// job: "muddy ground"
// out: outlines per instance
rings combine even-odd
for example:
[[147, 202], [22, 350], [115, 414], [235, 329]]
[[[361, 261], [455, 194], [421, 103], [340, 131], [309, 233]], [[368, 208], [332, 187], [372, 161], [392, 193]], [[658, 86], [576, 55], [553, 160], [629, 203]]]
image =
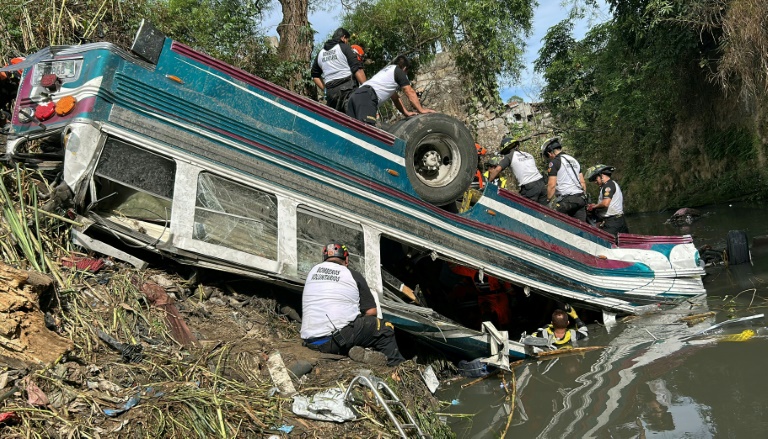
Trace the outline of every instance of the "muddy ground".
[[[447, 374], [446, 362], [433, 358], [414, 358], [397, 367], [372, 367], [341, 356], [325, 355], [301, 346], [296, 312], [280, 296], [288, 293], [274, 286], [215, 273], [200, 274], [168, 264], [168, 270], [137, 270], [115, 261], [75, 254], [78, 263], [69, 268], [67, 261], [56, 261], [68, 289], [59, 288], [54, 281], [39, 286], [41, 275], [0, 264], [7, 276], [0, 278], [9, 298], [18, 292], [25, 307], [8, 305], [16, 310], [15, 329], [3, 333], [0, 351], [0, 396], [1, 400], [0, 437], [273, 437], [399, 437], [395, 427], [367, 390], [355, 391], [358, 420], [341, 423], [308, 420], [292, 413], [292, 398], [277, 391], [266, 360], [278, 351], [287, 369], [310, 368], [307, 374], [290, 378], [298, 393], [307, 396], [333, 387], [345, 389], [353, 378], [363, 373], [384, 379], [403, 401], [425, 432], [434, 437], [453, 437], [449, 429], [438, 420], [439, 402], [431, 395], [420, 375], [428, 363]], [[135, 348], [128, 355], [109, 344], [108, 339]], [[43, 333], [45, 337], [26, 337], [31, 332]]]

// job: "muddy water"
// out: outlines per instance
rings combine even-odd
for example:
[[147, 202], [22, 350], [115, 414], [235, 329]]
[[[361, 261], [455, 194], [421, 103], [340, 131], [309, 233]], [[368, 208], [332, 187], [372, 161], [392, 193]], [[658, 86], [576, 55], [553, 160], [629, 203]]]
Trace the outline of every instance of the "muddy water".
[[[506, 438], [525, 438], [741, 438], [766, 437], [768, 429], [768, 338], [767, 321], [762, 318], [740, 324], [732, 324], [690, 339], [685, 338], [721, 321], [763, 313], [768, 309], [768, 249], [755, 236], [768, 235], [768, 209], [756, 206], [735, 204], [705, 207], [699, 210], [705, 215], [685, 230], [662, 224], [670, 213], [634, 215], [627, 218], [632, 233], [659, 234], [693, 234], [697, 247], [708, 244], [717, 249], [725, 248], [728, 230], [745, 230], [753, 250], [753, 263], [728, 267], [708, 266], [705, 282], [709, 297], [659, 314], [634, 318], [606, 327], [596, 323], [590, 324], [591, 337], [585, 345], [606, 347], [584, 354], [525, 364], [514, 369], [514, 386], [509, 373], [505, 381], [493, 377], [462, 389], [469, 380], [442, 384], [436, 395], [446, 402], [445, 419], [460, 438], [499, 438], [509, 422]], [[681, 316], [705, 311], [716, 311], [716, 316], [692, 327], [677, 321]], [[513, 405], [505, 392], [505, 383], [515, 394]]]

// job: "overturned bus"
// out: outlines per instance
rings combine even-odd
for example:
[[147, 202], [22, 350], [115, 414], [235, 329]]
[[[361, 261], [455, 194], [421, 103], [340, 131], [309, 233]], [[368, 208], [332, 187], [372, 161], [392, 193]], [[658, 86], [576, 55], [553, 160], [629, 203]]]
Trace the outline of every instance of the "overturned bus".
[[148, 249], [185, 263], [262, 279], [299, 291], [310, 268], [321, 259], [319, 249], [329, 241], [344, 241], [350, 249], [352, 266], [364, 273], [381, 306], [381, 313], [400, 329], [468, 358], [487, 356], [494, 342], [514, 357], [524, 357], [524, 346], [480, 331], [481, 321], [493, 321], [502, 329], [516, 329], [528, 301], [538, 297], [602, 312], [607, 319], [618, 314], [637, 314], [704, 293], [699, 256], [690, 236], [613, 236], [490, 184], [477, 202], [463, 213], [453, 213], [441, 206], [455, 202], [469, 185], [478, 163], [473, 140], [465, 126], [444, 114], [419, 115], [399, 122], [387, 132], [362, 123], [332, 109], [288, 91], [165, 37], [148, 23], [143, 23], [129, 52], [107, 43], [47, 48], [12, 67], [23, 70], [7, 143], [6, 159], [42, 169], [61, 170], [58, 191], [63, 192], [84, 225], [73, 231], [74, 239], [84, 247], [132, 261], [132, 248]]

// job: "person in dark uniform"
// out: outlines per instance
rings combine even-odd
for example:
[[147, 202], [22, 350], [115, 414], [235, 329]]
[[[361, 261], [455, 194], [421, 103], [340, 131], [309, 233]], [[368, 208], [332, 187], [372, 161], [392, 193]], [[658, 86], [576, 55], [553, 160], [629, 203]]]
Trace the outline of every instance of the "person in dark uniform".
[[[376, 115], [379, 107], [391, 98], [398, 111], [407, 117], [425, 113], [434, 113], [435, 111], [422, 106], [419, 99], [406, 74], [410, 64], [409, 59], [401, 55], [396, 58], [393, 63], [385, 67], [351, 94], [346, 109], [348, 115], [370, 125], [376, 125]], [[416, 112], [409, 111], [404, 106], [397, 93], [398, 88], [403, 91]]]
[[589, 204], [586, 211], [594, 212], [598, 219], [597, 225], [607, 232], [616, 236], [620, 233], [629, 233], [623, 210], [623, 194], [617, 182], [611, 178], [612, 173], [616, 168], [602, 164], [598, 164], [589, 168], [586, 173], [588, 181], [595, 182], [599, 185], [598, 204]]
[[[364, 277], [358, 272], [349, 268], [349, 254], [345, 244], [331, 243], [323, 248], [323, 262], [314, 266], [307, 275], [302, 297], [302, 317], [301, 336], [306, 347], [325, 353], [349, 355], [354, 360], [374, 364], [398, 365], [405, 360], [400, 353], [395, 338], [394, 328], [391, 323], [377, 318], [377, 304]], [[364, 351], [365, 347], [371, 348], [375, 351]]]
[[345, 28], [338, 28], [330, 39], [325, 43], [323, 48], [314, 60], [311, 69], [311, 75], [315, 83], [320, 89], [325, 91], [327, 105], [339, 111], [345, 112], [346, 103], [350, 93], [366, 80], [360, 56], [349, 44], [350, 33]]
[[586, 222], [586, 185], [577, 160], [569, 155], [562, 153], [562, 147], [558, 138], [551, 138], [544, 143], [541, 148], [542, 155], [549, 160], [548, 168], [547, 197], [549, 206], [553, 209], [580, 220]]

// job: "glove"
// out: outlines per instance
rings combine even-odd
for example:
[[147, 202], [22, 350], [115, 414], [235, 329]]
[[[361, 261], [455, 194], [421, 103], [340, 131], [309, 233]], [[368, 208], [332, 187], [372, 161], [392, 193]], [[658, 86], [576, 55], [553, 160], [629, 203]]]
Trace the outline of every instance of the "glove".
[[564, 310], [569, 316], [575, 320], [578, 319], [578, 316], [575, 310], [569, 304], [565, 304], [564, 306]]

